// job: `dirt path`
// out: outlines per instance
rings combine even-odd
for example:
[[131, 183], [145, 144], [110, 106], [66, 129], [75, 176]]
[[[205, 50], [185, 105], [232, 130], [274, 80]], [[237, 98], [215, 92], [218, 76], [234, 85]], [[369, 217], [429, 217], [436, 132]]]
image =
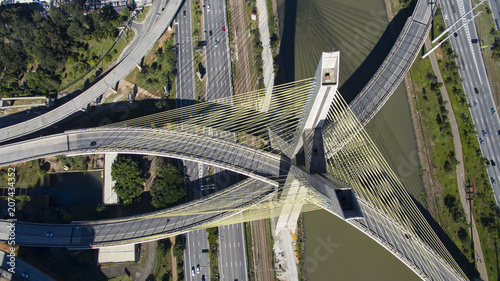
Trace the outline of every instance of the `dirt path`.
[[170, 250], [171, 255], [172, 265], [172, 274], [173, 280], [178, 280], [177, 269], [177, 264], [176, 259], [173, 253], [173, 247], [175, 244], [175, 237], [170, 237], [171, 247], [171, 252]]
[[263, 281], [274, 280], [273, 271], [272, 255], [270, 245], [269, 229], [269, 225], [265, 219], [263, 220], [253, 221], [249, 224], [251, 224], [252, 241], [253, 251], [253, 257], [256, 281]]
[[[456, 120], [444, 82], [441, 74], [438, 65], [435, 55], [431, 54], [429, 56], [431, 64], [438, 81], [444, 84], [440, 88], [446, 108], [451, 114], [448, 115], [449, 118], [453, 136], [455, 153], [459, 164], [457, 164], [457, 179], [461, 202], [465, 212], [468, 223], [472, 225], [470, 234], [473, 239], [474, 249], [478, 258], [476, 258], [476, 266], [480, 274], [481, 279], [487, 281], [488, 279], [485, 263], [479, 261], [484, 261], [484, 258], [475, 222], [466, 198], [465, 188], [466, 184], [465, 174], [463, 162], [464, 163], [462, 148], [458, 126]], [[431, 48], [431, 43], [429, 38], [426, 38], [425, 45], [428, 50]]]

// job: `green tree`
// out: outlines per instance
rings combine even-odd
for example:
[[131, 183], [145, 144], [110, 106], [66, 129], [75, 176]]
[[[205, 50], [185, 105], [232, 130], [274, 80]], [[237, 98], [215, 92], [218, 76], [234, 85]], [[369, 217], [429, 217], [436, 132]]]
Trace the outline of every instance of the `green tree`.
[[130, 204], [143, 193], [143, 184], [144, 180], [140, 166], [138, 162], [133, 160], [129, 157], [119, 155], [113, 164], [111, 173], [112, 177], [116, 182], [114, 188], [113, 188], [124, 204]]
[[161, 167], [158, 173], [150, 190], [152, 198], [152, 205], [156, 208], [162, 208], [170, 206], [177, 202], [186, 195], [186, 193], [183, 184], [183, 178], [179, 171], [172, 164], [168, 164], [162, 167]]

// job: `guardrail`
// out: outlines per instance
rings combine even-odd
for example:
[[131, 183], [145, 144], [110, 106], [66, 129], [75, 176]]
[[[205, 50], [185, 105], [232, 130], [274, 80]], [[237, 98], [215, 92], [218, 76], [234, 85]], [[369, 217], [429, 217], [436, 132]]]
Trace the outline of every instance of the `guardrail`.
[[[409, 31], [413, 24], [422, 25], [424, 24], [414, 20], [414, 16], [422, 9], [428, 9], [429, 5], [426, 0], [419, 0], [412, 16], [409, 17], [398, 38], [391, 50], [389, 54], [384, 61], [375, 74], [351, 103], [350, 106], [362, 125], [365, 126], [374, 116], [392, 95], [403, 79], [404, 76], [411, 66], [416, 58], [417, 54], [424, 44], [425, 38], [430, 30], [432, 17], [428, 17], [423, 33], [418, 36], [418, 42], [411, 51], [407, 52], [410, 56], [410, 58], [404, 65], [396, 76], [397, 78], [392, 82], [387, 91], [382, 92], [382, 95], [367, 112], [365, 108], [358, 108], [362, 106], [361, 101], [376, 83], [384, 73], [389, 63], [393, 61], [396, 53], [404, 42]], [[431, 15], [435, 12], [436, 9], [434, 5]]]

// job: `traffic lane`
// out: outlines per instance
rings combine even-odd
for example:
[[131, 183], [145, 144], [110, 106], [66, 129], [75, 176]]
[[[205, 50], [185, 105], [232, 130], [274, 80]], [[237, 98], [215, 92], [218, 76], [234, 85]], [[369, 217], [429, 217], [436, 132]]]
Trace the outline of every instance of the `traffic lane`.
[[235, 224], [219, 227], [221, 244], [220, 243], [221, 253], [221, 262], [222, 278], [225, 280], [247, 280], [245, 254], [245, 244], [243, 236], [243, 227], [241, 223]]
[[[479, 137], [485, 138], [485, 145], [480, 145], [483, 156], [490, 159], [497, 158], [500, 152], [498, 146], [499, 142], [497, 136], [493, 137], [491, 133], [491, 127], [494, 132], [499, 126], [498, 118], [491, 117], [491, 107], [495, 107], [492, 99], [491, 92], [480, 51], [479, 46], [473, 46], [470, 40], [478, 38], [473, 20], [460, 30], [455, 31], [458, 37], [451, 36], [452, 45], [459, 56], [458, 62], [459, 62], [461, 76], [464, 80], [463, 87], [472, 104], [476, 100], [479, 105], [477, 110], [471, 110], [473, 118]], [[459, 19], [460, 17], [453, 8], [450, 1], [443, 1], [443, 9], [449, 16], [450, 20], [454, 21]], [[500, 174], [498, 167], [491, 166], [487, 168], [489, 176], [497, 179]], [[491, 179], [489, 179], [494, 191], [497, 204], [500, 202], [500, 191], [497, 185], [492, 183]], [[491, 142], [482, 135], [482, 130], [489, 131]], [[465, 2], [465, 10], [470, 10], [469, 2]], [[479, 59], [474, 60], [474, 56]], [[473, 96], [478, 92], [477, 96]]]

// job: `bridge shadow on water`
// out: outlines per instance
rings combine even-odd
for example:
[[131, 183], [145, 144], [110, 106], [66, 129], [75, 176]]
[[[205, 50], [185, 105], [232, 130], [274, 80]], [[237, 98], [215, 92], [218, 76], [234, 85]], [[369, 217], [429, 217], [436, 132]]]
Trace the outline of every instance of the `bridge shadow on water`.
[[[461, 251], [455, 244], [452, 239], [448, 236], [438, 223], [432, 216], [426, 208], [411, 195], [412, 199], [438, 237], [444, 245], [451, 255], [467, 276], [470, 280], [474, 280], [477, 277], [479, 281], [479, 273], [475, 267], [474, 262], [470, 262], [469, 260]], [[470, 253], [473, 255], [475, 253]]]
[[378, 41], [369, 54], [359, 67], [354, 72], [339, 88], [339, 91], [345, 99], [347, 103], [351, 102], [365, 86], [376, 72], [390, 52], [408, 18], [413, 13], [414, 5], [413, 6], [400, 10], [398, 13], [389, 24]]

